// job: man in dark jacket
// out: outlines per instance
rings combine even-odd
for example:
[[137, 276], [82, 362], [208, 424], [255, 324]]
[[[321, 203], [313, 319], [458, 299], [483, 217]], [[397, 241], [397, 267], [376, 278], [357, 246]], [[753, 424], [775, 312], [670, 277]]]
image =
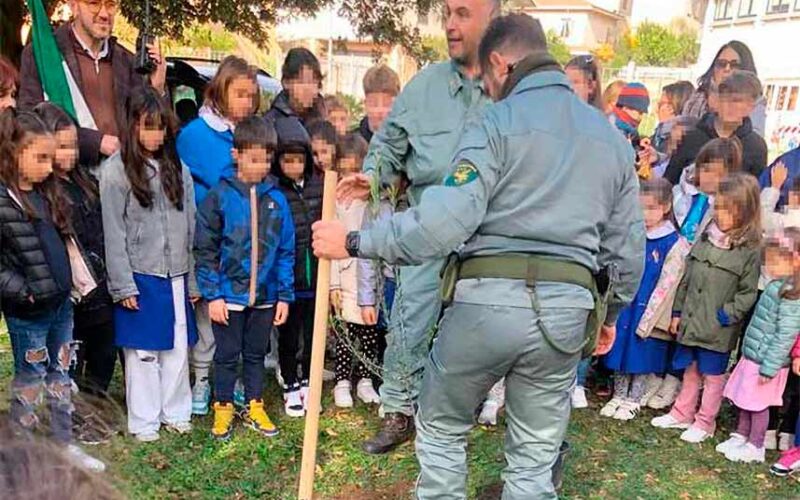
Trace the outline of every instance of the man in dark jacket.
[[[69, 4], [73, 15], [72, 21], [61, 26], [54, 33], [56, 41], [68, 69], [83, 97], [94, 124], [80, 123], [79, 134], [80, 164], [95, 166], [120, 148], [120, 135], [129, 128], [126, 122], [125, 104], [132, 90], [144, 84], [143, 78], [135, 72], [133, 54], [119, 44], [111, 34], [118, 5], [117, 0], [100, 0], [93, 2], [70, 0]], [[46, 100], [34, 56], [32, 44], [28, 44], [22, 55], [18, 106], [22, 109], [29, 109]], [[150, 56], [157, 62], [157, 69], [150, 75], [149, 83], [161, 93], [165, 93], [166, 65], [157, 46], [150, 46]]]
[[735, 136], [742, 142], [743, 160], [742, 170], [758, 177], [767, 164], [767, 146], [763, 138], [754, 131], [749, 116], [758, 98], [762, 93], [761, 85], [757, 77], [751, 72], [736, 70], [719, 87], [719, 108], [717, 113], [707, 113], [700, 121], [695, 129], [686, 133], [681, 144], [671, 159], [664, 176], [673, 184], [677, 184], [684, 169], [693, 162], [704, 145], [713, 139], [722, 137], [726, 138]]
[[[291, 304], [287, 323], [279, 328], [279, 363], [284, 382], [284, 397], [286, 414], [291, 417], [302, 417], [308, 388], [317, 273], [317, 261], [311, 249], [311, 225], [321, 219], [322, 191], [321, 177], [315, 172], [309, 135], [296, 115], [274, 114], [270, 110], [266, 119], [273, 119], [278, 136], [278, 149], [273, 166], [273, 174], [277, 179], [277, 184], [289, 203], [295, 228], [295, 263], [294, 268], [295, 302]], [[302, 378], [297, 377], [297, 359], [301, 338], [302, 342], [301, 366]]]

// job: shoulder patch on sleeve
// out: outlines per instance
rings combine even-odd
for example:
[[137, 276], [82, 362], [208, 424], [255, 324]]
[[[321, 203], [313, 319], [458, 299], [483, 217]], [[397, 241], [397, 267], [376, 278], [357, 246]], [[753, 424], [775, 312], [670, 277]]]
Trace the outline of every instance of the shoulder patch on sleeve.
[[473, 164], [466, 160], [461, 160], [458, 164], [453, 174], [446, 178], [444, 185], [446, 186], [455, 187], [467, 184], [477, 179], [478, 175], [477, 169]]

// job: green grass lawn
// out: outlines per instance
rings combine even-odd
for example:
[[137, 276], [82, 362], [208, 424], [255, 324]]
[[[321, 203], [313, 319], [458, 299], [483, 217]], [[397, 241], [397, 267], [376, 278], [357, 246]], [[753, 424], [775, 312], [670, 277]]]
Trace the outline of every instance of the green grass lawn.
[[[681, 499], [800, 498], [799, 479], [780, 479], [770, 476], [766, 466], [732, 465], [714, 451], [714, 446], [728, 433], [719, 432], [715, 441], [696, 446], [680, 442], [677, 431], [656, 431], [647, 424], [655, 413], [647, 411], [631, 424], [600, 418], [597, 413], [601, 402], [593, 400], [591, 409], [575, 412], [569, 433], [572, 450], [568, 457], [565, 484], [561, 495], [565, 498]], [[281, 433], [276, 438], [266, 439], [240, 427], [228, 443], [218, 443], [209, 438], [210, 417], [195, 420], [195, 430], [188, 436], [163, 434], [158, 443], [140, 444], [122, 434], [109, 444], [88, 448], [109, 463], [108, 477], [131, 498], [141, 499], [192, 498], [291, 498], [295, 496], [302, 446], [303, 422], [281, 416], [274, 378], [269, 378], [268, 403]], [[334, 408], [327, 385], [321, 422], [316, 489], [319, 499], [384, 499], [409, 498], [417, 472], [412, 445], [405, 445], [392, 455], [381, 457], [367, 456], [360, 451], [360, 442], [377, 428], [379, 422], [373, 411], [359, 404], [353, 411], [338, 411]], [[470, 469], [469, 498], [495, 498], [503, 465], [503, 433], [500, 429], [475, 429], [469, 440]], [[0, 337], [0, 412], [7, 412], [8, 388], [12, 371], [8, 336]], [[729, 429], [733, 420], [732, 412], [726, 410], [723, 416], [724, 427]], [[118, 379], [113, 390], [119, 395]]]

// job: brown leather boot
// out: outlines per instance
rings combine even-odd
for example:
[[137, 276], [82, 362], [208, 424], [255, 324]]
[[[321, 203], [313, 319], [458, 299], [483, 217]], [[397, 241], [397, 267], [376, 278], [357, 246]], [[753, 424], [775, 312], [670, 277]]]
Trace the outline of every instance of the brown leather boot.
[[400, 413], [387, 413], [382, 421], [382, 426], [378, 433], [372, 438], [363, 443], [362, 448], [366, 453], [375, 455], [388, 453], [396, 447], [405, 442], [411, 440], [415, 432], [414, 418]]

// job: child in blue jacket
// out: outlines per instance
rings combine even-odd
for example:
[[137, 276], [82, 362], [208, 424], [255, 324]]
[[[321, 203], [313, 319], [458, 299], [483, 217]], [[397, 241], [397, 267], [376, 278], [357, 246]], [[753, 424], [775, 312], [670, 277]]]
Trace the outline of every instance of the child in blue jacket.
[[780, 189], [780, 197], [777, 204], [777, 209], [783, 208], [788, 202], [789, 193], [794, 183], [796, 177], [800, 177], [800, 146], [787, 152], [782, 155], [767, 168], [762, 171], [759, 177], [759, 182], [762, 189], [771, 187], [771, 174], [775, 166], [782, 165], [787, 169], [787, 177]]
[[243, 375], [245, 398], [248, 403], [244, 418], [246, 425], [267, 436], [274, 436], [278, 431], [265, 412], [262, 399], [263, 385], [263, 360], [266, 352], [271, 326], [285, 323], [288, 316], [289, 304], [294, 301], [294, 226], [290, 209], [286, 198], [267, 176], [273, 152], [277, 145], [277, 135], [272, 124], [255, 116], [238, 123], [234, 136], [233, 158], [237, 165], [236, 177], [223, 179], [209, 191], [199, 210], [195, 243], [196, 275], [201, 294], [208, 303], [216, 345], [214, 357], [214, 423], [211, 435], [218, 439], [229, 439], [234, 417], [233, 395], [240, 355], [243, 360]]

